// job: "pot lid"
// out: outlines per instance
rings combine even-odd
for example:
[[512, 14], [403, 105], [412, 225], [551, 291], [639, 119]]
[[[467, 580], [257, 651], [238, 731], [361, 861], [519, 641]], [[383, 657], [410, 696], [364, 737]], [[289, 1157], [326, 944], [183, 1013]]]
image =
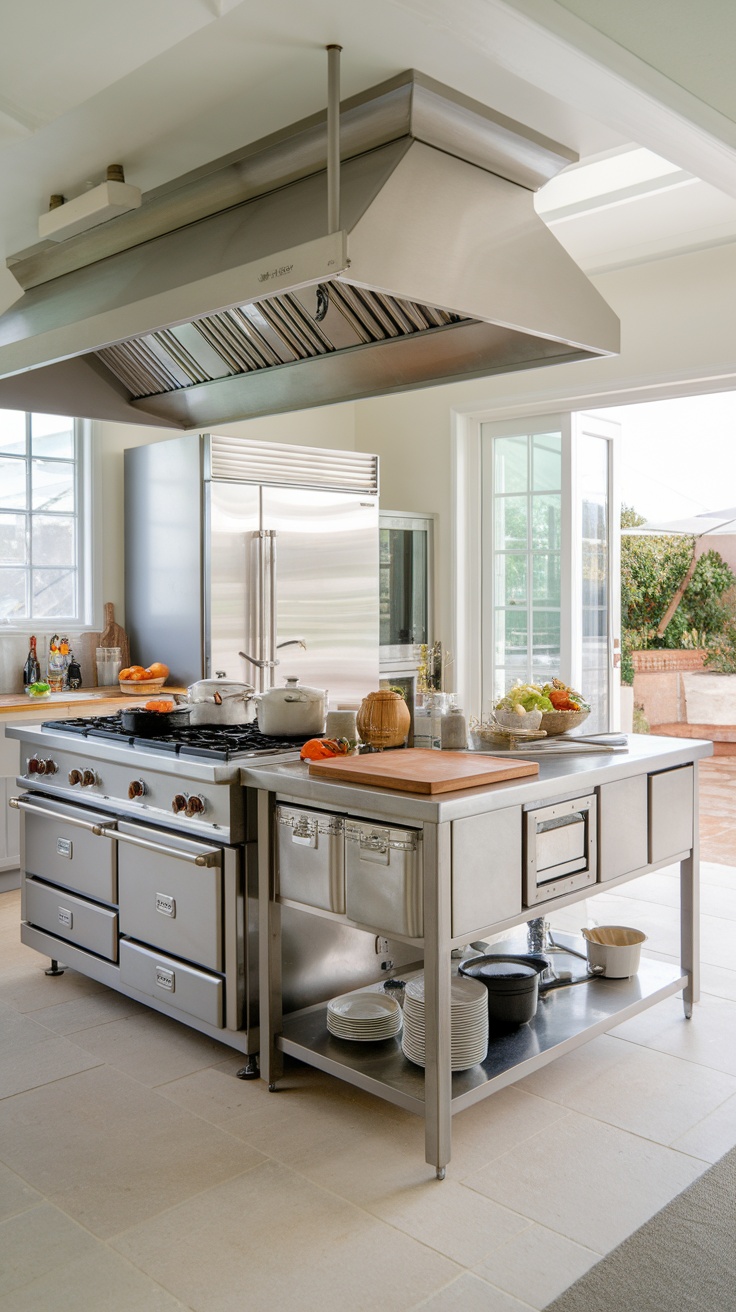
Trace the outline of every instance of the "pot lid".
[[250, 685], [237, 681], [219, 678], [196, 681], [187, 688], [187, 697], [191, 703], [209, 702], [216, 699], [216, 694], [220, 699], [231, 698], [245, 698], [254, 693], [254, 688]]

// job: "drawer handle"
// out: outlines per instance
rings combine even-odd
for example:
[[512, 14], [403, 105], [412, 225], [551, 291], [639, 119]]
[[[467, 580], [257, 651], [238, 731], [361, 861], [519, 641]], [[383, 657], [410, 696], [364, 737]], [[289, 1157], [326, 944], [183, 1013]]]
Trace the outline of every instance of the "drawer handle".
[[54, 820], [60, 823], [72, 825], [86, 830], [97, 836], [103, 836], [113, 837], [112, 833], [101, 826], [81, 819], [56, 812], [28, 802], [18, 797], [11, 797], [7, 803], [11, 808], [40, 816], [48, 820]]
[[212, 849], [200, 854], [190, 853], [149, 840], [122, 833], [117, 830], [101, 827], [97, 832], [118, 842], [130, 844], [139, 847], [200, 867], [211, 867], [220, 865], [220, 854], [219, 849]]
[[98, 836], [102, 836], [118, 842], [123, 842], [157, 852], [200, 867], [210, 867], [220, 865], [220, 853], [218, 849], [212, 849], [197, 855], [133, 836], [121, 833], [108, 825], [99, 825], [74, 817], [61, 814], [27, 802], [19, 797], [11, 797], [8, 804], [11, 808], [37, 815], [45, 819], [82, 828]]

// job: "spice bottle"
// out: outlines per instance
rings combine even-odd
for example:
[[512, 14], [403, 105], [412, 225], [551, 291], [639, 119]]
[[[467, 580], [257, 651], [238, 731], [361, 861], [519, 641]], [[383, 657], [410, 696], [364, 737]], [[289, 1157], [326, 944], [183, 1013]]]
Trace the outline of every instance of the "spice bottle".
[[453, 706], [444, 715], [441, 720], [441, 750], [464, 751], [467, 747], [467, 728], [465, 716], [461, 708]]

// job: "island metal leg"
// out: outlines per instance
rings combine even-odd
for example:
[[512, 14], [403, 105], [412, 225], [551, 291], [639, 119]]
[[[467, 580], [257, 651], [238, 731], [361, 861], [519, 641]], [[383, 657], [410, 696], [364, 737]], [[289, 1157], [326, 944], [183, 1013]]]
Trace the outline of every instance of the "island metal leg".
[[699, 798], [698, 765], [696, 760], [693, 771], [694, 788], [693, 807], [693, 847], [689, 857], [680, 863], [681, 966], [688, 974], [688, 984], [683, 991], [684, 1014], [687, 1019], [692, 1018], [693, 1004], [699, 1000], [700, 992], [700, 933], [699, 928], [700, 912], [699, 867], [699, 819], [698, 810]]
[[451, 1155], [451, 1010], [450, 993], [451, 971], [451, 864], [450, 823], [424, 825], [424, 903], [425, 1067], [425, 1155], [427, 1162], [435, 1166], [438, 1179], [442, 1180]]
[[259, 987], [260, 1065], [261, 1075], [272, 1092], [283, 1071], [283, 1055], [274, 1042], [282, 1029], [281, 936], [280, 907], [275, 898], [275, 865], [273, 855], [274, 794], [258, 791], [258, 880], [260, 953], [259, 958]]

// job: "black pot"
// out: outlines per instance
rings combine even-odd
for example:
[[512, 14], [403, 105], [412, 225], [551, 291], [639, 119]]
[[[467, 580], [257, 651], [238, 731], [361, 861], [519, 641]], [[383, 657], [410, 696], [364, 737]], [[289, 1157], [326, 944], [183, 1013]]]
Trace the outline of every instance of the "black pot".
[[501, 954], [489, 954], [470, 959], [460, 965], [459, 972], [483, 983], [488, 990], [489, 1020], [492, 1027], [516, 1027], [529, 1021], [535, 1016], [537, 1008], [539, 976], [547, 967], [548, 963], [543, 957], [532, 954], [513, 956]]
[[132, 733], [140, 737], [156, 737], [165, 734], [171, 730], [189, 726], [190, 707], [178, 707], [169, 712], [159, 712], [145, 709], [141, 706], [121, 710], [121, 724], [125, 732]]

